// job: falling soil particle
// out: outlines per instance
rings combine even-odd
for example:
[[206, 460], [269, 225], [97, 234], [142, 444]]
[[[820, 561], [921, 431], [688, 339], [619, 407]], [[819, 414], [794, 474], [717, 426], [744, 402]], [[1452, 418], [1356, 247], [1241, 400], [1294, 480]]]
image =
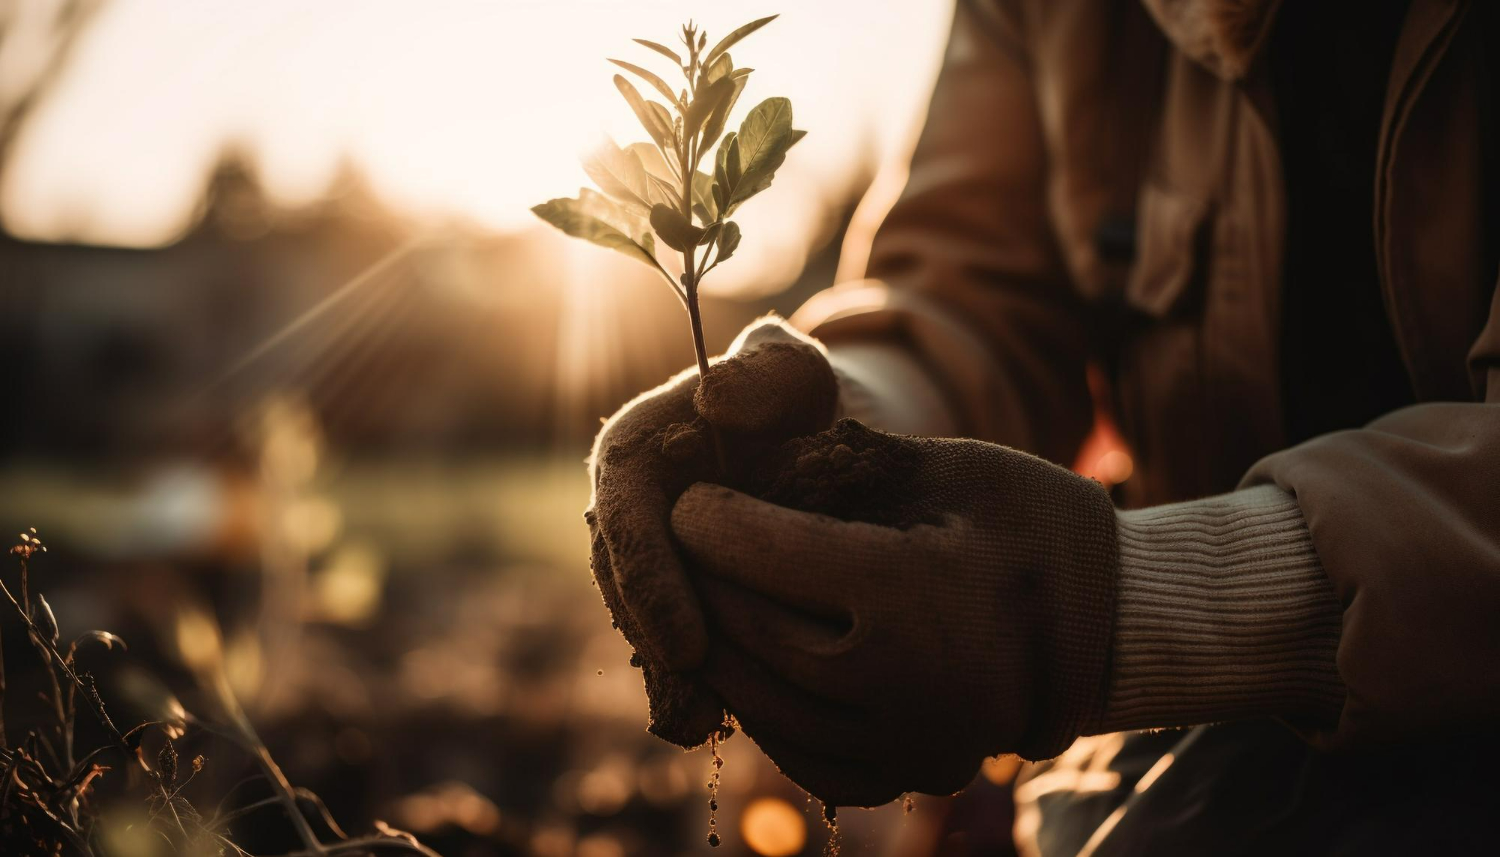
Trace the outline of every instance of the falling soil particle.
[[823, 807], [823, 819], [831, 834], [823, 849], [823, 857], [837, 857], [841, 852], [842, 840], [841, 833], [837, 821], [837, 807], [824, 802]]
[[710, 737], [709, 744], [712, 770], [707, 786], [710, 794], [709, 805], [710, 812], [708, 825], [707, 842], [712, 847], [718, 847], [721, 843], [721, 838], [717, 831], [717, 812], [718, 808], [717, 793], [721, 778], [721, 773], [724, 762], [718, 751], [718, 745], [723, 736], [722, 732], [714, 732]]

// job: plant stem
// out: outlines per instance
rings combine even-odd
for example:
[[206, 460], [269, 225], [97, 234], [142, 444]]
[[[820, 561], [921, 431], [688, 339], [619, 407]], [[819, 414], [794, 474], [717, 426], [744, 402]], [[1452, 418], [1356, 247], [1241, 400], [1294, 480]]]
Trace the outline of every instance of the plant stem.
[[[697, 281], [693, 277], [692, 273], [685, 274], [687, 297], [686, 301], [699, 373], [700, 384], [706, 378], [709, 368], [702, 325]], [[709, 428], [712, 439], [719, 476], [724, 477], [728, 475], [728, 468], [721, 437], [717, 428], [710, 423]], [[686, 270], [691, 272], [694, 265], [692, 250], [684, 252]]]
[[203, 724], [212, 731], [229, 738], [250, 754], [260, 768], [263, 776], [273, 791], [273, 795], [282, 805], [295, 831], [305, 846], [305, 851], [296, 853], [325, 853], [329, 849], [319, 839], [300, 809], [295, 790], [260, 738], [249, 718], [240, 704], [222, 669], [216, 667], [211, 674], [200, 674], [200, 681], [207, 683], [216, 697], [230, 726], [229, 730], [215, 729], [211, 724]]
[[[699, 374], [700, 384], [706, 379], [709, 368], [699, 302], [699, 265], [695, 257], [696, 247], [690, 246], [683, 249], [683, 272], [684, 302], [688, 311]], [[687, 134], [685, 123], [678, 147], [680, 174], [682, 189], [681, 213], [689, 225], [693, 220], [692, 202], [694, 180], [699, 154], [696, 150], [697, 134]], [[709, 427], [714, 449], [719, 476], [723, 478], [729, 474], [721, 437], [716, 427], [710, 423]], [[699, 65], [698, 49], [692, 35], [688, 35], [689, 67], [687, 76], [690, 87], [696, 77]]]
[[[696, 357], [701, 379], [707, 375], [709, 368], [702, 325], [697, 286], [695, 281], [689, 279], [689, 284], [687, 292], [687, 304]], [[692, 263], [690, 252], [688, 258], [688, 264]]]

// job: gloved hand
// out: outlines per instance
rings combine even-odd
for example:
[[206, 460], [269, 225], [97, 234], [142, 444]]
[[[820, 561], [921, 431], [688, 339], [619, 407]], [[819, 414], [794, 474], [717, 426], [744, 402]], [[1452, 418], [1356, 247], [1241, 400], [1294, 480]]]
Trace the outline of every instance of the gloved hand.
[[[668, 526], [671, 506], [684, 489], [698, 480], [734, 484], [738, 474], [763, 452], [796, 435], [822, 431], [832, 424], [838, 401], [838, 384], [820, 346], [772, 317], [745, 328], [724, 359], [712, 366], [702, 386], [695, 370], [686, 371], [627, 404], [606, 423], [596, 440], [590, 466], [594, 493], [585, 516], [591, 531], [591, 561], [596, 582], [617, 626], [636, 649], [635, 663], [643, 668], [650, 707], [650, 731], [685, 748], [701, 744], [723, 724], [723, 703], [686, 672], [702, 665], [708, 639], [699, 602], [679, 560]], [[719, 471], [709, 423], [717, 428], [729, 472]]]
[[985, 756], [1011, 752], [1036, 760], [1058, 754], [1102, 715], [1117, 573], [1115, 512], [1100, 485], [1035, 457], [984, 442], [891, 436], [843, 419], [831, 432], [788, 442], [751, 486], [764, 500], [722, 486], [699, 484], [687, 490], [672, 510], [672, 527], [700, 581], [711, 623], [725, 642], [714, 647], [703, 675], [744, 729], [793, 781], [832, 805], [878, 805], [910, 790], [947, 795], [967, 785]]

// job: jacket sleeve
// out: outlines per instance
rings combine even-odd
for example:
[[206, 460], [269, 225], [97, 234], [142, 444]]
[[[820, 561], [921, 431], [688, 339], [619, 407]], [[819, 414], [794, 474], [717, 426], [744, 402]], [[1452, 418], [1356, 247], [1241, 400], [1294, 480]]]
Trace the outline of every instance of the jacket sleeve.
[[814, 297], [792, 320], [831, 345], [850, 342], [891, 342], [918, 358], [943, 391], [962, 434], [1019, 448], [1070, 465], [1093, 420], [1086, 376], [1088, 334], [1083, 301], [1073, 290], [1054, 234], [1047, 204], [1047, 163], [1042, 130], [1019, 23], [987, 0], [959, 0], [943, 65], [903, 193], [879, 228], [871, 248], [866, 280], [843, 284]]
[[1245, 484], [1273, 482], [1296, 496], [1320, 560], [1344, 608], [1336, 665], [1348, 691], [1336, 730], [1314, 739], [1332, 747], [1372, 745], [1400, 739], [1424, 730], [1492, 726], [1500, 716], [1500, 468], [1500, 287], [1498, 283], [1489, 321], [1468, 355], [1478, 401], [1423, 403], [1391, 413], [1360, 429], [1325, 435], [1263, 459], [1246, 475]]

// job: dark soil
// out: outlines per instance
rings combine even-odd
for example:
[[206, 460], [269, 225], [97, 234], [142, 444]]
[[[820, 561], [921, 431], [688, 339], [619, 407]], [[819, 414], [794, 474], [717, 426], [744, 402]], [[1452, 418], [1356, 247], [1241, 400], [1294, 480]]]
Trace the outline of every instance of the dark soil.
[[893, 442], [892, 437], [873, 430], [852, 419], [844, 419], [828, 431], [788, 441], [762, 460], [747, 488], [749, 493], [774, 504], [844, 519], [906, 529], [921, 523], [937, 523], [935, 517], [914, 503], [914, 481], [921, 473], [918, 450], [910, 445]]
[[822, 354], [802, 343], [770, 342], [756, 345], [743, 358], [732, 358], [714, 365], [695, 392], [695, 407], [698, 414], [738, 441], [753, 441], [758, 438], [781, 438], [802, 436], [821, 431], [833, 423], [838, 400], [838, 382]]

